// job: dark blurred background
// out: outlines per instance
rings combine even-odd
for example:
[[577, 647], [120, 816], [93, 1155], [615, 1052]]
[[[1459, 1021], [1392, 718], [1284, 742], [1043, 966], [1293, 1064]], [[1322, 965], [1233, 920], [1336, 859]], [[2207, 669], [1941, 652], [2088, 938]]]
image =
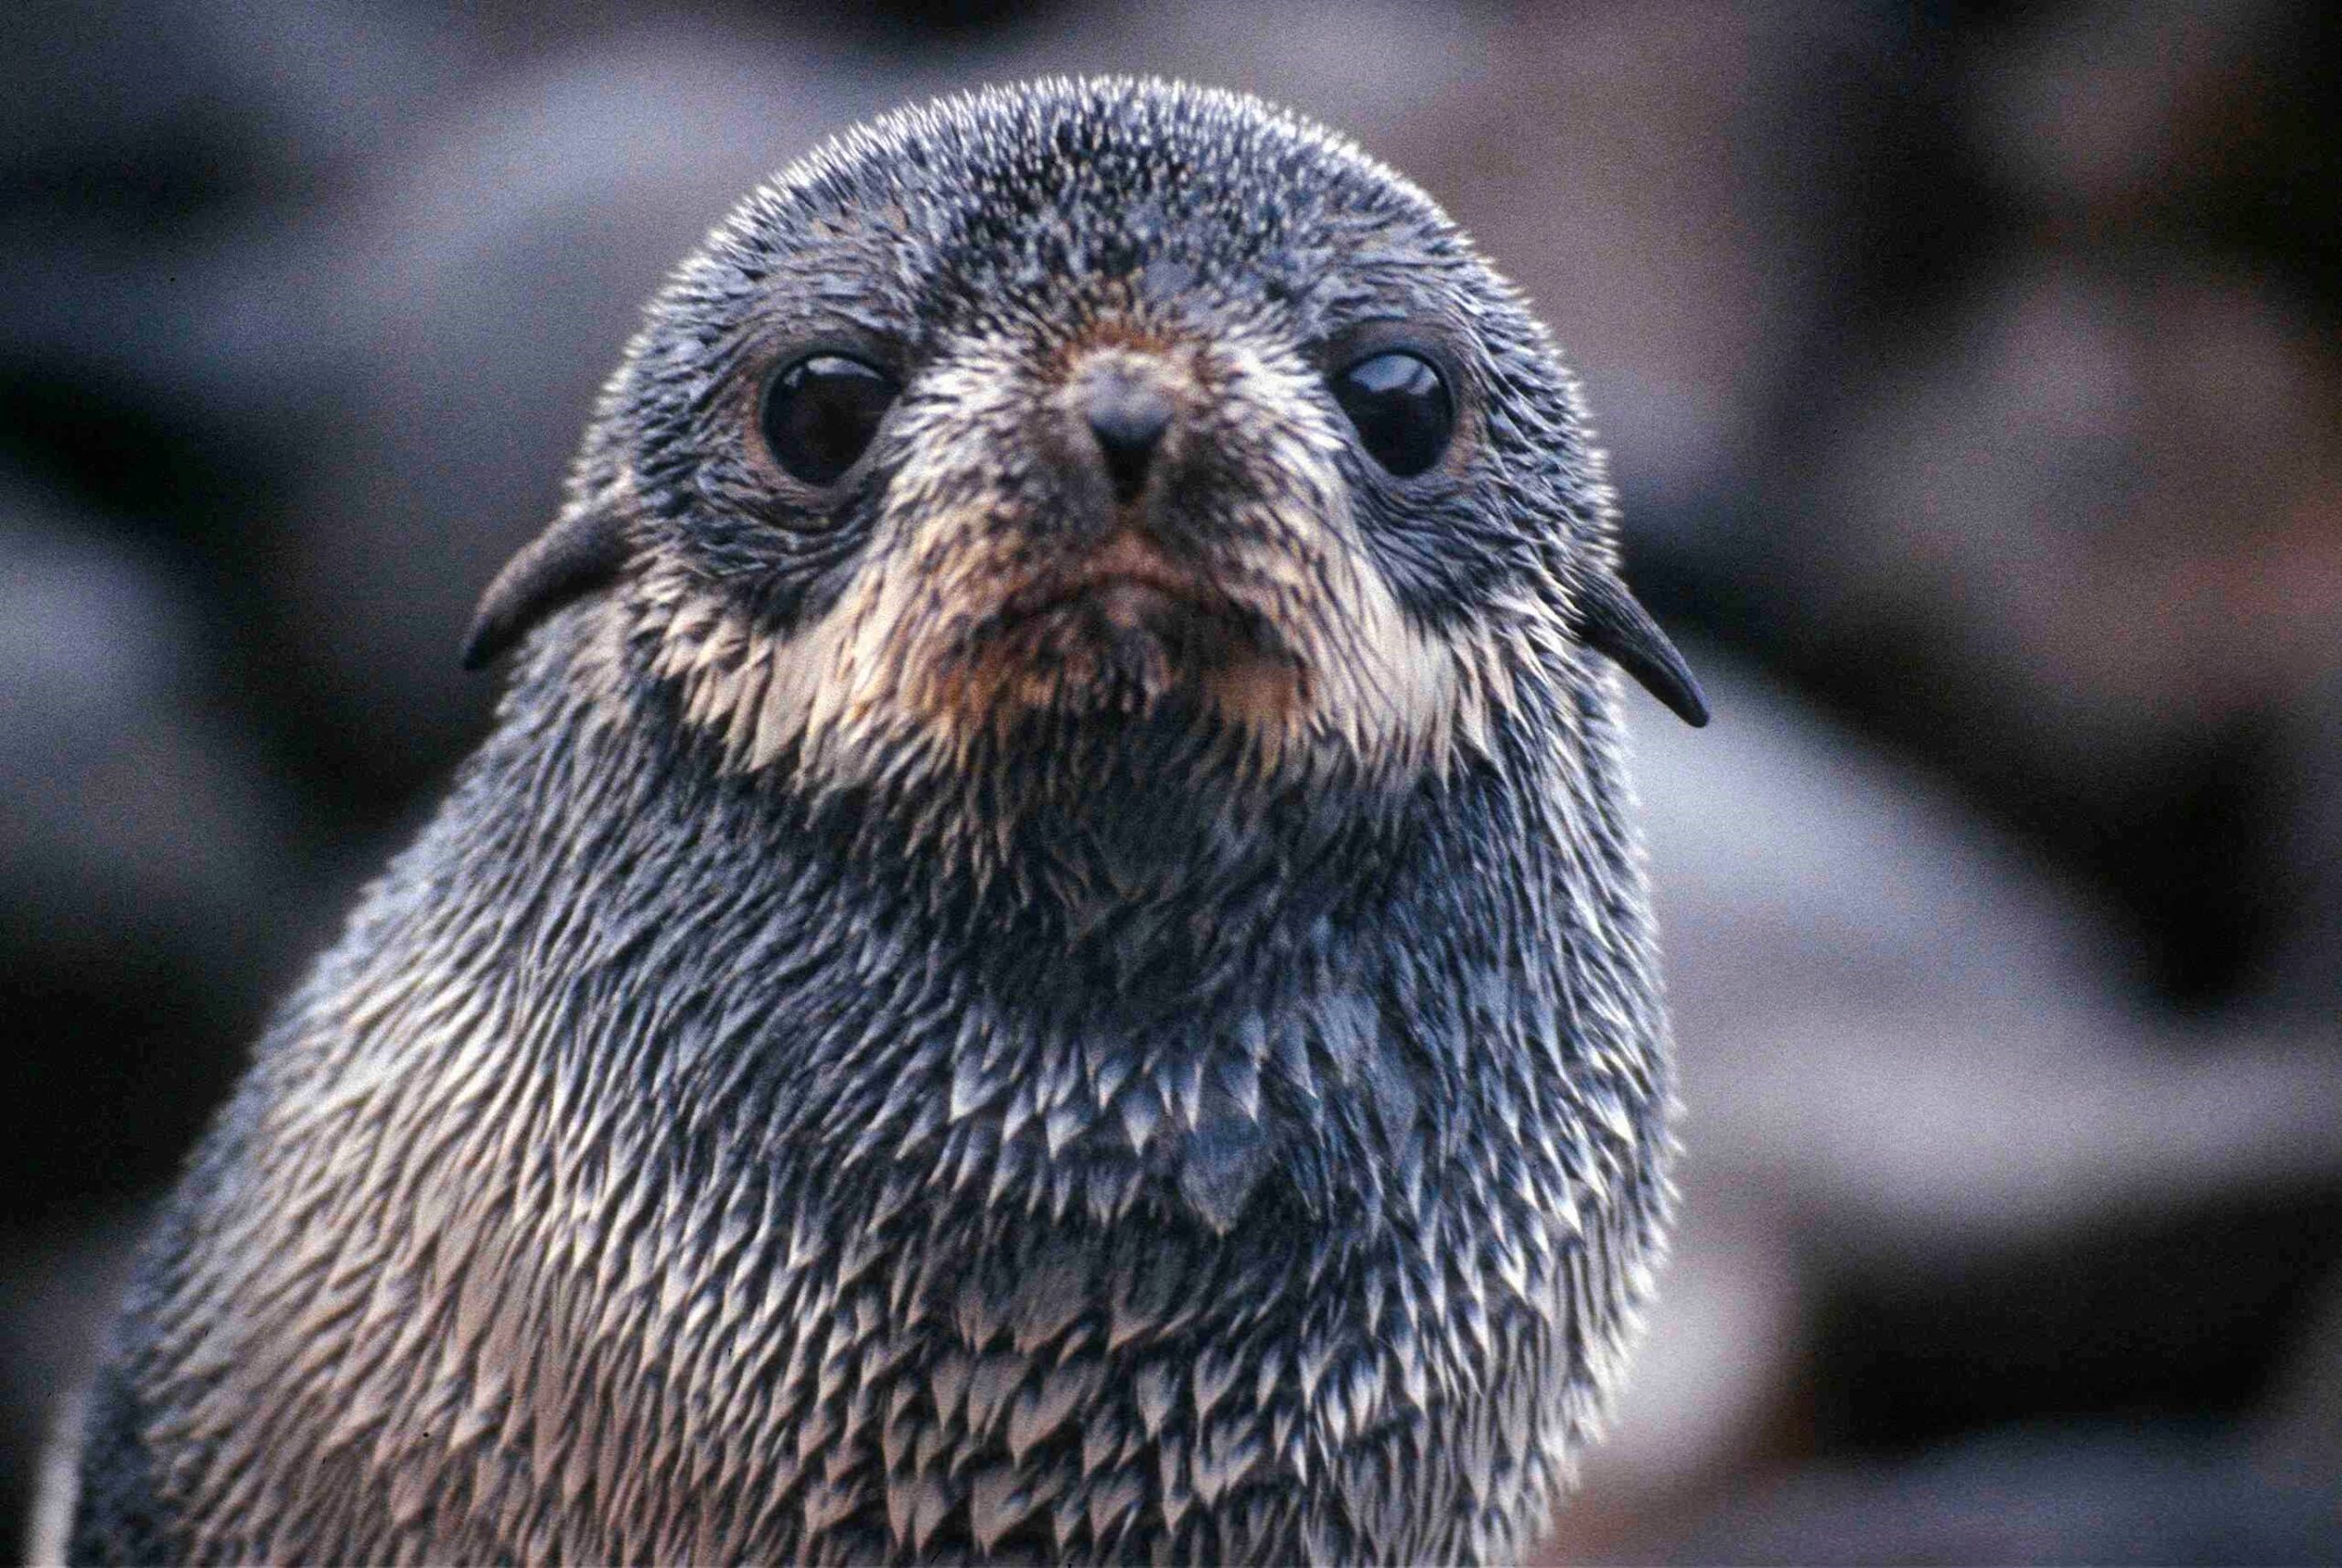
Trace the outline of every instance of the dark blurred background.
[[1345, 129], [1433, 190], [1534, 298], [1585, 374], [1626, 501], [1631, 575], [1687, 646], [1721, 716], [1696, 736], [1638, 700], [1639, 756], [1690, 1102], [1683, 1238], [1618, 1423], [1551, 1550], [1556, 1561], [2342, 1561], [2342, 7], [2265, 0], [2047, 5], [571, 5], [290, 0], [20, 0], [0, 18], [0, 1532], [16, 1540], [47, 1406], [81, 1373], [139, 1218], [223, 1091], [265, 1012], [481, 732], [494, 682], [457, 672], [457, 638], [492, 567], [546, 520], [590, 400], [649, 292], [736, 196], [832, 130], [908, 99], [1048, 70], [1144, 70], [1254, 90]]

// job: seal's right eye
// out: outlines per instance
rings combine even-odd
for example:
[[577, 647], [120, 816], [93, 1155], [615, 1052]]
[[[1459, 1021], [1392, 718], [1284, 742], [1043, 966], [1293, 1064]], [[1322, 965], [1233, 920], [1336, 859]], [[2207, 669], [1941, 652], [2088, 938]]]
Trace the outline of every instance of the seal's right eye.
[[892, 377], [869, 363], [843, 354], [820, 352], [791, 363], [776, 376], [766, 392], [761, 418], [762, 432], [773, 456], [789, 474], [811, 486], [828, 486], [843, 475], [866, 449], [899, 389]]

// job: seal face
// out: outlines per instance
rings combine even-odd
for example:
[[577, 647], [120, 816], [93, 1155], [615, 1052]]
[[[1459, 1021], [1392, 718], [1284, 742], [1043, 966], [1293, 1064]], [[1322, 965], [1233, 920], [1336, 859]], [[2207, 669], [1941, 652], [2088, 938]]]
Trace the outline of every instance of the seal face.
[[1606, 653], [1695, 723], [1705, 716], [1687, 671], [1617, 577], [1613, 508], [1572, 381], [1524, 306], [1423, 194], [1329, 134], [1241, 97], [1120, 80], [984, 92], [856, 130], [749, 198], [673, 276], [606, 391], [560, 518], [490, 588], [467, 658], [529, 642], [494, 735], [274, 1028], [152, 1242], [90, 1411], [76, 1557], [1422, 1560], [1516, 1556], [1542, 1527], [1630, 1337], [1664, 1230], [1671, 1068]]
[[[1402, 783], [1487, 738], [1490, 709], [1539, 635], [1562, 635], [1573, 578], [1606, 563], [1606, 491], [1575, 431], [1574, 392], [1531, 319], [1423, 195], [1317, 130], [1211, 94], [1138, 91], [1106, 100], [1077, 91], [994, 96], [891, 121], [826, 151], [743, 207], [668, 290], [604, 414], [637, 435], [603, 478], [632, 489], [634, 549], [658, 607], [663, 673], [684, 683], [692, 721], [719, 736], [739, 768], [787, 768], [800, 782], [831, 785], [958, 768], [1031, 719], [1174, 710], [1258, 765]], [[808, 480], [770, 441], [773, 377], [821, 363], [857, 367], [859, 448]], [[896, 389], [876, 418], [867, 392]]]

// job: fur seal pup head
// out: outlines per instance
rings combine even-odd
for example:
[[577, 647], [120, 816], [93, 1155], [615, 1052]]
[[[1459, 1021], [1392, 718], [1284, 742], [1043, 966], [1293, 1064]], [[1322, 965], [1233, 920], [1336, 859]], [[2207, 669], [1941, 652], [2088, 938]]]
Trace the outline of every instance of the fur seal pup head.
[[1614, 510], [1573, 380], [1520, 301], [1423, 192], [1328, 134], [1230, 97], [1181, 89], [1100, 92], [1060, 85], [897, 114], [829, 146], [746, 202], [677, 273], [606, 393], [562, 520], [498, 578], [466, 645], [477, 665], [569, 598], [618, 579], [631, 625], [730, 767], [815, 788], [1037, 768], [1069, 731], [1162, 723], [1183, 728], [1241, 769], [1399, 785], [1487, 746], [1520, 679], [1575, 670], [1574, 646], [1606, 653], [1694, 725], [1706, 714], [1690, 671], [1617, 575]]

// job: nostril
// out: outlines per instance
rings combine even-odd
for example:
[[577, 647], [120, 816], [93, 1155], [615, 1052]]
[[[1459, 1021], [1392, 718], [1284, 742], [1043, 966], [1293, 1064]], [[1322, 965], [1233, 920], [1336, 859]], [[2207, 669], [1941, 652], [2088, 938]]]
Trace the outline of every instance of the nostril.
[[1098, 443], [1117, 497], [1126, 501], [1134, 498], [1144, 484], [1150, 462], [1175, 413], [1168, 397], [1155, 388], [1116, 378], [1104, 381], [1091, 389], [1086, 403], [1085, 417]]

